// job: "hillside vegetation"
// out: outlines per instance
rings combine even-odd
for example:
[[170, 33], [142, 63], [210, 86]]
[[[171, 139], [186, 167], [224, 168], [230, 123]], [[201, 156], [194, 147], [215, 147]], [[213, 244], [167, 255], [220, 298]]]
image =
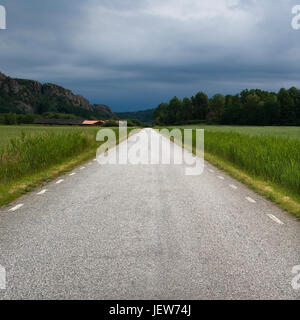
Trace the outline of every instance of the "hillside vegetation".
[[73, 94], [72, 91], [57, 85], [48, 83], [42, 84], [37, 81], [22, 79], [16, 79], [8, 77], [0, 72], [0, 113], [31, 114], [57, 113], [66, 114], [71, 114], [81, 118], [92, 119], [109, 119], [115, 116], [109, 107], [105, 105], [91, 105], [87, 99], [80, 95]]
[[150, 109], [148, 110], [139, 111], [133, 112], [117, 112], [116, 115], [121, 119], [132, 119], [139, 120], [146, 123], [152, 123], [154, 119], [154, 113], [155, 109]]

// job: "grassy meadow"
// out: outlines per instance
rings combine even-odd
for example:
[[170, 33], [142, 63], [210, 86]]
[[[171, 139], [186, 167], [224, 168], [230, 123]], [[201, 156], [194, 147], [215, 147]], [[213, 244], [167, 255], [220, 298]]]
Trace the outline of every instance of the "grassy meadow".
[[[263, 127], [229, 126], [212, 126], [195, 125], [175, 127], [180, 129], [189, 128], [205, 128], [205, 156], [208, 161], [229, 173], [263, 195], [276, 202], [283, 208], [300, 217], [300, 127]], [[0, 205], [6, 204], [22, 194], [30, 190], [44, 182], [50, 180], [95, 156], [96, 149], [101, 144], [94, 139], [99, 129], [94, 127], [34, 126], [0, 126]], [[190, 141], [188, 146], [192, 146], [194, 141]]]
[[[56, 127], [48, 126], [0, 126], [0, 205], [5, 205], [19, 196], [46, 181], [50, 180], [95, 156], [97, 148], [102, 144], [96, 141], [96, 137], [99, 127], [70, 127], [60, 126]], [[118, 128], [114, 128], [115, 129], [118, 138]]]
[[33, 135], [39, 135], [43, 133], [66, 133], [82, 131], [86, 133], [93, 133], [97, 131], [97, 128], [93, 127], [87, 127], [85, 128], [69, 126], [49, 126], [29, 125], [15, 126], [11, 125], [7, 126], [8, 125], [0, 125], [0, 149], [6, 145], [10, 143], [11, 139], [21, 138], [23, 134], [28, 135], [28, 134]]
[[[205, 156], [207, 160], [247, 184], [255, 190], [281, 205], [281, 207], [295, 214], [300, 218], [300, 127], [253, 127], [231, 126], [202, 126], [186, 126], [178, 127], [183, 130], [185, 128], [201, 128], [205, 129]], [[193, 140], [188, 143], [190, 148], [195, 141], [195, 133], [194, 131]]]
[[251, 136], [259, 136], [257, 135], [272, 136], [285, 137], [296, 138], [300, 139], [300, 127], [282, 126], [227, 126], [205, 125], [187, 125], [185, 126], [180, 126], [179, 128], [185, 129], [190, 129], [194, 128], [205, 129], [205, 132], [224, 132], [245, 134]]

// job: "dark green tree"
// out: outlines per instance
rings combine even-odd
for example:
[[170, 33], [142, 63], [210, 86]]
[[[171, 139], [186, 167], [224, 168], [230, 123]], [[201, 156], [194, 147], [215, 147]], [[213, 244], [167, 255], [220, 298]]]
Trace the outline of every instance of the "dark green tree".
[[296, 110], [293, 98], [292, 97], [289, 92], [285, 89], [280, 89], [279, 93], [278, 94], [278, 100], [280, 104], [281, 114], [280, 112], [281, 124], [285, 125], [294, 124], [296, 123]]
[[209, 106], [209, 101], [208, 97], [205, 93], [201, 92], [198, 92], [193, 98], [192, 96], [193, 112], [193, 118], [195, 119], [202, 120], [206, 120], [207, 115]]
[[176, 96], [172, 98], [169, 103], [168, 116], [167, 115], [169, 122], [168, 124], [174, 124], [181, 121], [180, 116], [181, 118], [182, 108], [182, 101], [178, 98]]
[[187, 97], [186, 96], [183, 100], [182, 107], [182, 119], [183, 121], [192, 120], [193, 118], [193, 105], [191, 99], [190, 99]]
[[207, 119], [213, 121], [218, 122], [221, 120], [221, 116], [224, 111], [225, 105], [225, 97], [221, 94], [216, 94], [210, 99], [209, 104], [209, 111], [207, 117]]
[[168, 120], [167, 117], [169, 106], [169, 104], [167, 103], [162, 103], [155, 109], [154, 114], [154, 120], [156, 124], [160, 125], [167, 124]]
[[14, 125], [18, 124], [17, 119], [17, 115], [14, 113], [8, 113], [10, 114], [5, 114], [4, 117], [4, 124], [9, 125]]

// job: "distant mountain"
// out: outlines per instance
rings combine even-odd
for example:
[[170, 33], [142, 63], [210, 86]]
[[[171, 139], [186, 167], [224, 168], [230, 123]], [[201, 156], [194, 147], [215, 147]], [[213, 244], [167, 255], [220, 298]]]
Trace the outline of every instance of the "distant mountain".
[[87, 99], [80, 95], [75, 95], [72, 91], [57, 85], [48, 83], [42, 84], [34, 80], [16, 79], [8, 77], [0, 72], [0, 113], [8, 113], [41, 114], [48, 112], [71, 114], [84, 118], [97, 119], [109, 119], [116, 116], [107, 105], [91, 105]]
[[121, 119], [131, 119], [140, 120], [140, 121], [149, 123], [153, 121], [154, 119], [154, 110], [156, 109], [148, 109], [148, 110], [133, 112], [120, 112], [114, 113]]

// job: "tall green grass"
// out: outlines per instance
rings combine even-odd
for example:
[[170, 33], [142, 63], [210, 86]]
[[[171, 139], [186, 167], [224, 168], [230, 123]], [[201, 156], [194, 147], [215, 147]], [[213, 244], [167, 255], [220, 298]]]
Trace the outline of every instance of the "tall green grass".
[[91, 140], [87, 135], [83, 135], [78, 132], [74, 132], [64, 134], [46, 133], [38, 135], [24, 135], [19, 139], [12, 139], [10, 143], [3, 149], [0, 155], [0, 181], [5, 182], [13, 180], [47, 168], [51, 165], [58, 164], [69, 158], [82, 152], [94, 143]]
[[21, 138], [22, 134], [31, 135], [39, 135], [43, 133], [68, 133], [76, 131], [76, 132], [80, 131], [86, 133], [94, 134], [100, 128], [90, 127], [86, 127], [60, 126], [50, 126], [28, 125], [20, 125], [16, 126], [6, 125], [0, 125], [0, 148], [4, 147], [10, 143], [11, 139], [17, 138]]
[[201, 129], [205, 129], [205, 132], [235, 132], [248, 135], [255, 136], [259, 135], [278, 136], [294, 138], [300, 139], [300, 127], [274, 126], [235, 126], [213, 125], [187, 125], [185, 126], [176, 126], [182, 129], [186, 128], [189, 129], [193, 129], [197, 128]]
[[[100, 128], [60, 127], [24, 127], [19, 127], [13, 128], [10, 132], [14, 138], [9, 139], [5, 139], [1, 134], [5, 132], [6, 127], [1, 126], [0, 128], [0, 140], [4, 141], [0, 146], [0, 206], [7, 204], [27, 192], [32, 190], [39, 185], [57, 176], [62, 174], [89, 159], [96, 156], [97, 148], [104, 142], [97, 142], [96, 137], [97, 133]], [[111, 128], [116, 132], [117, 143], [119, 143], [119, 133], [118, 128]], [[128, 128], [128, 133], [133, 129]]]
[[10, 142], [0, 149], [0, 184], [14, 181], [49, 168], [52, 166], [62, 164], [66, 161], [73, 158], [78, 155], [87, 151], [94, 150], [96, 155], [96, 150], [100, 143], [96, 141], [96, 137], [97, 129], [92, 131], [81, 129], [71, 129], [66, 131], [58, 131], [57, 133], [53, 131], [44, 131], [37, 133], [23, 133], [20, 138], [11, 139]]
[[[208, 152], [228, 161], [251, 175], [274, 183], [298, 196], [300, 195], [300, 140], [296, 138], [283, 137], [277, 136], [257, 135], [255, 136], [233, 132], [205, 131], [205, 150]], [[193, 143], [195, 143], [196, 132], [194, 132], [193, 139]]]

